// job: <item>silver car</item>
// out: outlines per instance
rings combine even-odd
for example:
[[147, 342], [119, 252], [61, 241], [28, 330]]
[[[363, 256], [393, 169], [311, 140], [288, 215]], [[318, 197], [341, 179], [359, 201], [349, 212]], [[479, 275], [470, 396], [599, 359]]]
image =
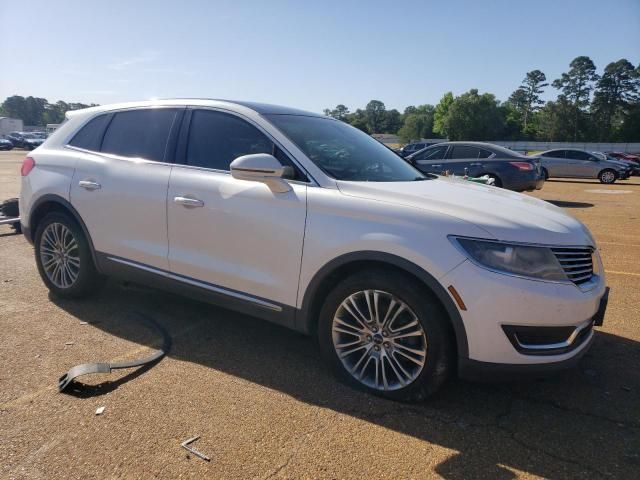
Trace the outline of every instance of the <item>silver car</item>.
[[599, 179], [601, 183], [610, 184], [619, 179], [623, 180], [629, 177], [629, 167], [621, 162], [608, 159], [607, 157], [603, 158], [587, 151], [576, 149], [555, 149], [541, 153], [540, 156], [542, 171], [546, 179], [555, 177], [562, 178], [595, 178]]

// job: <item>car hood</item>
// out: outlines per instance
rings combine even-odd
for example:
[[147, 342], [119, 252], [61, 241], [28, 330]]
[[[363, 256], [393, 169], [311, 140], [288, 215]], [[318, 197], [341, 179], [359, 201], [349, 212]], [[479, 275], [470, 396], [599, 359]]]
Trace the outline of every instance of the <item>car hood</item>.
[[487, 232], [487, 238], [508, 241], [555, 245], [593, 245], [593, 241], [587, 229], [578, 220], [552, 204], [532, 197], [495, 187], [472, 183], [459, 178], [451, 178], [439, 177], [438, 179], [410, 182], [337, 182], [339, 190], [346, 195], [421, 209], [451, 216], [471, 223]]

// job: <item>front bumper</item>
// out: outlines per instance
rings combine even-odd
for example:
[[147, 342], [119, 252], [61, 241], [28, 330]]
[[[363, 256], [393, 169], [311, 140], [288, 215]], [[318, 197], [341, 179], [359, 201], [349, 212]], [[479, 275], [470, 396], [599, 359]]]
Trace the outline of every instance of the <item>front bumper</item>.
[[[468, 358], [460, 359], [461, 370], [470, 363], [493, 364], [518, 366], [536, 365], [541, 368], [545, 365], [565, 365], [572, 358], [583, 354], [588, 348], [593, 337], [592, 324], [601, 324], [603, 312], [598, 316], [599, 312], [606, 307], [606, 287], [603, 277], [594, 275], [593, 280], [585, 290], [571, 283], [555, 283], [532, 280], [493, 272], [479, 267], [466, 260], [440, 280], [445, 287], [454, 286], [468, 308], [460, 312], [466, 333], [468, 348]], [[551, 330], [555, 327], [562, 327], [571, 332], [578, 327], [588, 326], [588, 330], [571, 347], [564, 350], [549, 351], [542, 355], [519, 351], [504, 330], [504, 326], [517, 327], [534, 327]], [[532, 366], [524, 370], [533, 370]]]

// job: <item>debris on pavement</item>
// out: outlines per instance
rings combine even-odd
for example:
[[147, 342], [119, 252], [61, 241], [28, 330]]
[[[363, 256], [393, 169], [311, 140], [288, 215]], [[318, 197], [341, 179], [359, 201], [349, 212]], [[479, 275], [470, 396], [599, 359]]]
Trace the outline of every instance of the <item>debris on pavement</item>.
[[105, 406], [100, 406], [102, 407], [98, 407], [95, 413], [95, 415], [100, 415], [104, 412], [106, 408]]
[[71, 346], [74, 345], [74, 342], [70, 342], [72, 341], [68, 342], [65, 342], [66, 347], [67, 346]]
[[184, 448], [191, 453], [205, 461], [209, 462], [211, 461], [209, 457], [198, 451], [194, 448], [189, 447], [188, 445], [194, 442], [200, 438], [199, 436], [196, 436], [189, 439], [188, 439], [181, 443], [181, 447]]
[[[126, 369], [144, 366], [153, 365], [162, 359], [169, 351], [171, 347], [171, 339], [168, 334], [161, 325], [151, 318], [138, 312], [133, 312], [140, 320], [156, 329], [161, 335], [163, 339], [163, 344], [160, 349], [155, 351], [146, 357], [134, 360], [114, 363], [101, 362], [80, 364], [73, 367], [66, 373], [59, 378], [58, 385], [59, 392], [63, 392], [74, 380], [76, 377], [89, 374], [104, 373], [110, 373], [115, 369]], [[68, 342], [64, 345], [73, 345], [73, 342]]]

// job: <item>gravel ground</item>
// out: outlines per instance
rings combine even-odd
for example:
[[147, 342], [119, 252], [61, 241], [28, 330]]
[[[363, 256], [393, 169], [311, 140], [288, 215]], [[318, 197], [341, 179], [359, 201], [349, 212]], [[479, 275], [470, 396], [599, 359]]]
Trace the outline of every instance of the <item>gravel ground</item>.
[[[604, 326], [597, 331], [594, 345], [577, 368], [550, 379], [503, 384], [478, 384], [452, 380], [440, 394], [425, 404], [407, 405], [370, 397], [340, 384], [323, 367], [314, 340], [255, 319], [171, 295], [112, 281], [90, 301], [62, 301], [49, 296], [37, 274], [31, 246], [7, 227], [0, 228], [0, 478], [238, 478], [488, 478], [638, 478], [640, 452], [640, 179], [636, 178], [607, 187], [592, 181], [551, 181], [533, 195], [554, 202], [587, 223], [600, 244], [612, 292]], [[144, 372], [125, 372], [85, 377], [91, 388], [61, 395], [56, 389], [57, 378], [70, 367], [83, 362], [135, 358], [157, 346], [160, 339], [130, 314], [139, 310], [156, 318], [172, 336], [174, 344], [169, 357]], [[20, 161], [25, 152], [0, 152], [0, 200], [18, 194]], [[193, 445], [212, 459], [204, 462], [179, 447], [182, 441], [197, 434], [202, 437]], [[99, 406], [107, 407], [101, 416], [94, 415]]]

